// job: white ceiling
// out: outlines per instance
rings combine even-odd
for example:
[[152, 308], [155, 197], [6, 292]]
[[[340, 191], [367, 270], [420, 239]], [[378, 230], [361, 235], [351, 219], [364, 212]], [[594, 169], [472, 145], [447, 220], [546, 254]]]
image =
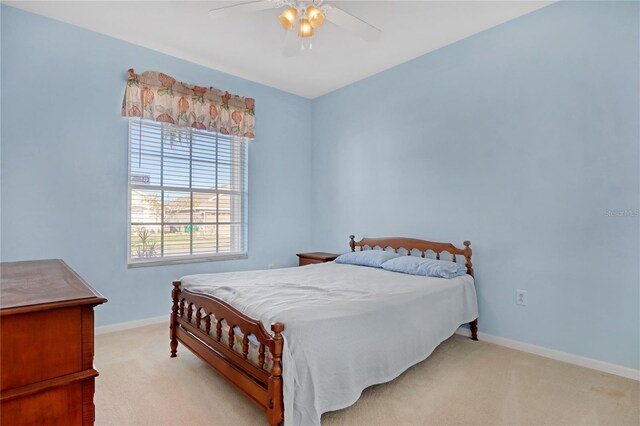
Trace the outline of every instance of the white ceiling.
[[288, 58], [282, 54], [284, 31], [277, 22], [278, 9], [215, 19], [208, 16], [208, 10], [237, 2], [209, 1], [7, 1], [6, 4], [88, 29], [308, 98], [314, 98], [484, 30], [548, 5], [552, 1], [327, 1], [381, 29], [382, 35], [376, 42], [368, 42], [328, 22], [314, 34], [312, 53]]

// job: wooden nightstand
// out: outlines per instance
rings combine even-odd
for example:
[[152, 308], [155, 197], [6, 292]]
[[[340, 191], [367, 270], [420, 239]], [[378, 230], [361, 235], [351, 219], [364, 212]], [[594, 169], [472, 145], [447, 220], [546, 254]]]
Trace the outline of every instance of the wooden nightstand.
[[339, 255], [337, 254], [321, 252], [312, 252], [310, 253], [298, 253], [297, 255], [299, 258], [299, 266], [302, 266], [312, 264], [323, 263], [332, 261], [336, 259]]

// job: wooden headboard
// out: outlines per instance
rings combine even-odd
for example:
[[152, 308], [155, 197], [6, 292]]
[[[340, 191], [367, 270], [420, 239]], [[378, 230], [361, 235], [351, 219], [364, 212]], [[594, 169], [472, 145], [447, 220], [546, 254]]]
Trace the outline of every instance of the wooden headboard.
[[365, 246], [371, 249], [378, 247], [384, 250], [390, 247], [397, 253], [400, 248], [406, 250], [408, 255], [411, 255], [412, 251], [419, 251], [424, 258], [426, 252], [431, 251], [435, 253], [436, 259], [440, 259], [440, 253], [445, 252], [450, 253], [451, 261], [456, 262], [456, 255], [463, 255], [466, 261], [465, 265], [469, 275], [473, 276], [473, 268], [471, 259], [472, 253], [470, 246], [470, 241], [463, 241], [464, 249], [459, 248], [450, 243], [435, 242], [411, 238], [397, 237], [369, 238], [364, 238], [356, 242], [354, 235], [349, 235], [350, 240], [349, 244], [352, 252], [356, 252], [356, 247], [360, 247], [360, 251], [365, 250]]

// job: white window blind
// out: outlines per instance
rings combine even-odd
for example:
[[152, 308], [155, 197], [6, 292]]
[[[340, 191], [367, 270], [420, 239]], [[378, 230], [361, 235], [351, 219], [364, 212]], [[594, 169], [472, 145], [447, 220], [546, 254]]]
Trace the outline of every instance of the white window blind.
[[246, 257], [247, 249], [247, 140], [226, 135], [131, 117], [129, 124], [129, 265], [184, 262]]

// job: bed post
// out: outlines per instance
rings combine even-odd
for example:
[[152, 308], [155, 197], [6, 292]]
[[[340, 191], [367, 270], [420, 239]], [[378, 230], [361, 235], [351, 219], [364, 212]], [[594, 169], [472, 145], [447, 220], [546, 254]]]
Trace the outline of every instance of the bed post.
[[[472, 276], [474, 276], [472, 261], [471, 262], [472, 250], [470, 247], [470, 241], [464, 241], [464, 256], [466, 260], [467, 273]], [[470, 327], [471, 335], [471, 340], [477, 341], [478, 339], [477, 335], [478, 331], [478, 319], [476, 318], [475, 320], [469, 323]]]
[[471, 339], [475, 341], [478, 341], [477, 332], [478, 334], [478, 319], [476, 318], [475, 320], [469, 323], [471, 332]]
[[178, 341], [176, 335], [177, 320], [179, 300], [181, 281], [177, 280], [173, 281], [172, 298], [172, 304], [170, 320], [170, 345], [171, 353], [170, 357], [177, 357], [177, 351]]
[[271, 329], [274, 333], [273, 340], [275, 341], [274, 350], [272, 354], [273, 358], [273, 364], [268, 384], [268, 396], [269, 400], [268, 404], [267, 413], [268, 420], [270, 425], [275, 426], [280, 425], [284, 419], [283, 391], [282, 374], [282, 364], [283, 338], [281, 333], [284, 329], [284, 323], [277, 322], [271, 325]]
[[351, 249], [352, 252], [355, 252], [355, 236], [353, 235], [351, 235], [349, 236], [350, 240], [349, 245]]
[[464, 241], [464, 243], [463, 243], [465, 247], [463, 251], [464, 251], [464, 256], [466, 260], [466, 264], [465, 265], [467, 269], [467, 273], [472, 276], [474, 276], [473, 266], [472, 263], [471, 258], [472, 254], [472, 250], [470, 247], [471, 242], [469, 241]]

